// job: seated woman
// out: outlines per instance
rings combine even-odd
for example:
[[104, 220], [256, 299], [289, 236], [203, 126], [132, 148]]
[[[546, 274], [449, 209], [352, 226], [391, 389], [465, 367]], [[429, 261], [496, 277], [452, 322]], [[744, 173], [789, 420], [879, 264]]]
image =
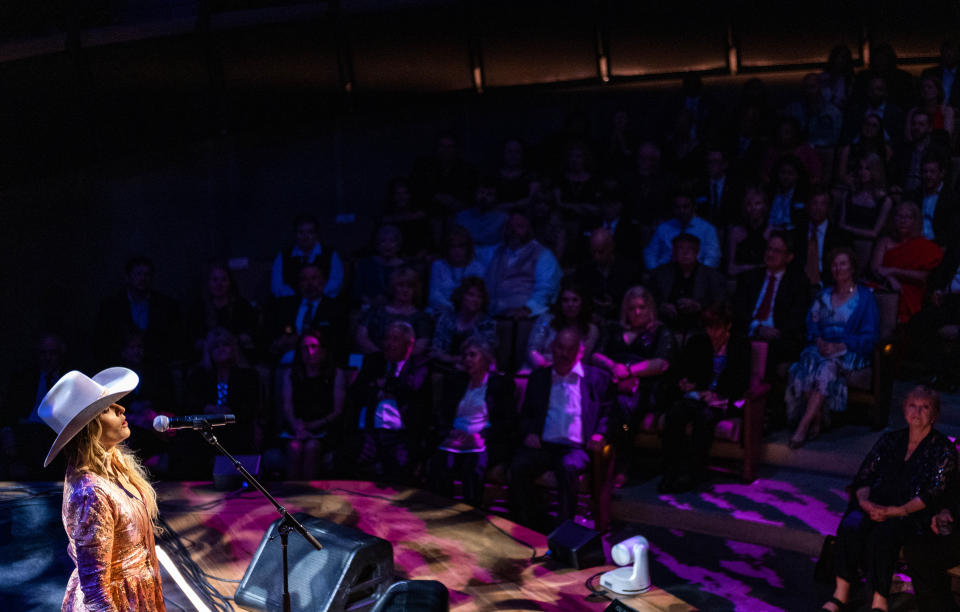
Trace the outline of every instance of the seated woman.
[[[732, 409], [735, 401], [743, 397], [749, 384], [751, 351], [750, 344], [745, 337], [731, 335], [734, 314], [728, 304], [718, 303], [709, 307], [701, 313], [701, 319], [706, 333], [692, 337], [684, 348], [672, 378], [677, 379], [679, 388], [684, 395], [666, 411], [663, 435], [664, 475], [657, 489], [662, 493], [687, 491], [706, 476], [706, 461], [714, 435], [714, 429], [725, 412]], [[688, 442], [685, 434], [688, 423], [692, 425], [692, 434]]]
[[854, 276], [855, 260], [852, 250], [845, 248], [836, 248], [827, 257], [835, 284], [820, 293], [808, 311], [806, 324], [808, 345], [801, 353], [800, 360], [790, 366], [785, 400], [788, 423], [797, 423], [796, 429], [790, 441], [790, 448], [797, 448], [819, 435], [821, 425], [829, 425], [830, 412], [845, 411], [847, 395], [846, 376], [852, 371], [868, 366], [872, 358], [873, 347], [877, 340], [879, 317], [876, 301], [871, 290], [857, 283]]
[[590, 301], [586, 300], [582, 288], [569, 278], [562, 282], [558, 298], [549, 311], [538, 317], [533, 326], [528, 340], [527, 363], [522, 371], [530, 371], [535, 368], [552, 366], [551, 347], [557, 332], [567, 327], [576, 327], [581, 333], [584, 346], [583, 360], [588, 360], [593, 353], [599, 336], [599, 330], [592, 322]]
[[932, 130], [943, 129], [953, 138], [955, 125], [955, 109], [945, 102], [942, 84], [939, 78], [929, 75], [921, 77], [918, 95], [917, 105], [909, 110], [905, 121], [906, 131], [905, 137], [907, 141], [911, 140], [910, 128], [914, 114], [919, 111], [925, 111], [930, 117]]
[[460, 480], [465, 501], [478, 507], [482, 500], [484, 476], [487, 466], [509, 462], [512, 449], [515, 445], [518, 415], [512, 379], [493, 372], [494, 358], [492, 347], [484, 337], [472, 336], [463, 342], [462, 355], [464, 372], [451, 371], [444, 374], [440, 403], [435, 413], [435, 432], [443, 438], [429, 464], [428, 470], [431, 487], [441, 494], [452, 497], [454, 480]]
[[931, 519], [941, 506], [948, 487], [957, 476], [957, 451], [950, 439], [934, 428], [940, 412], [940, 399], [937, 393], [925, 387], [916, 387], [905, 397], [903, 407], [907, 428], [885, 433], [877, 442], [864, 460], [852, 484], [855, 493], [838, 527], [835, 551], [836, 583], [833, 595], [822, 609], [832, 612], [846, 608], [852, 586], [863, 575], [872, 593], [872, 609], [886, 611], [888, 597], [901, 548], [905, 542], [930, 529]]
[[393, 272], [404, 266], [406, 262], [400, 255], [403, 243], [402, 235], [397, 227], [390, 225], [383, 225], [377, 232], [374, 244], [375, 253], [371, 256], [359, 259], [355, 264], [354, 287], [355, 299], [359, 302], [363, 310], [383, 304], [388, 300], [387, 296], [389, 281]]
[[301, 335], [292, 366], [283, 376], [281, 394], [283, 415], [286, 421], [289, 440], [287, 447], [288, 480], [310, 480], [319, 476], [321, 468], [330, 472], [337, 435], [337, 425], [343, 410], [346, 393], [346, 376], [342, 369], [336, 368], [325, 336], [319, 330], [309, 330]]
[[[229, 452], [239, 454], [260, 453], [263, 437], [263, 414], [261, 409], [260, 378], [256, 370], [248, 367], [236, 336], [224, 328], [213, 328], [207, 337], [200, 366], [191, 373], [186, 380], [184, 409], [186, 414], [235, 414], [236, 424], [217, 431], [217, 437]], [[201, 455], [207, 457], [210, 464], [202, 474], [209, 474], [215, 452], [199, 435], [192, 435], [191, 442], [193, 449], [208, 447]], [[186, 453], [187, 460], [196, 469], [197, 453]]]
[[883, 160], [875, 153], [869, 153], [858, 161], [858, 170], [854, 177], [853, 193], [842, 203], [839, 226], [857, 237], [872, 240], [877, 239], [886, 227], [889, 215], [894, 203], [886, 189], [886, 175]]
[[209, 266], [205, 290], [199, 303], [194, 307], [188, 322], [194, 341], [194, 347], [202, 360], [209, 333], [215, 328], [227, 330], [235, 336], [240, 347], [248, 358], [253, 358], [254, 342], [259, 326], [259, 313], [248, 301], [241, 296], [229, 267], [223, 262], [214, 262]]
[[591, 360], [593, 364], [610, 372], [617, 389], [617, 402], [610, 420], [615, 424], [607, 429], [616, 432], [617, 437], [614, 442], [618, 449], [616, 485], [621, 486], [625, 481], [633, 434], [640, 424], [645, 413], [654, 410], [662, 411], [666, 407], [659, 397], [665, 374], [675, 359], [676, 343], [674, 335], [657, 318], [657, 308], [653, 297], [645, 287], [635, 286], [627, 291], [622, 301], [620, 321], [609, 326]]
[[764, 267], [764, 257], [769, 230], [767, 222], [769, 211], [765, 193], [759, 187], [748, 187], [743, 198], [743, 218], [741, 222], [731, 227], [728, 233], [727, 260], [727, 274], [732, 277], [753, 269]]
[[474, 242], [468, 231], [462, 226], [454, 225], [448, 234], [444, 258], [433, 260], [430, 272], [428, 310], [434, 314], [453, 309], [451, 298], [453, 293], [465, 278], [471, 276], [484, 278], [486, 269], [475, 257]]
[[856, 169], [852, 161], [861, 159], [871, 153], [876, 154], [885, 164], [890, 162], [893, 156], [893, 150], [890, 144], [890, 137], [882, 127], [882, 118], [872, 113], [864, 117], [859, 132], [850, 143], [842, 146], [839, 151], [837, 165], [837, 180], [852, 185]]
[[496, 341], [496, 322], [486, 314], [489, 298], [484, 280], [475, 276], [469, 276], [464, 278], [459, 287], [454, 290], [452, 297], [454, 311], [443, 311], [437, 320], [432, 340], [431, 357], [446, 365], [452, 365], [459, 360], [459, 351], [464, 340], [472, 336], [480, 336], [493, 346]]
[[389, 300], [387, 304], [374, 307], [367, 311], [362, 317], [356, 333], [356, 345], [363, 354], [371, 354], [382, 350], [387, 327], [394, 321], [404, 321], [410, 323], [415, 330], [416, 340], [413, 355], [422, 355], [430, 345], [432, 326], [430, 316], [420, 309], [421, 287], [420, 275], [413, 268], [399, 268], [390, 277], [388, 289]]
[[919, 207], [915, 202], [903, 201], [894, 210], [894, 232], [892, 236], [885, 236], [878, 241], [872, 256], [871, 269], [875, 277], [892, 290], [900, 294], [898, 314], [898, 323], [905, 323], [922, 308], [924, 296], [926, 292], [926, 281], [931, 271], [939, 265], [942, 259], [942, 249], [934, 242], [922, 236], [922, 215]]

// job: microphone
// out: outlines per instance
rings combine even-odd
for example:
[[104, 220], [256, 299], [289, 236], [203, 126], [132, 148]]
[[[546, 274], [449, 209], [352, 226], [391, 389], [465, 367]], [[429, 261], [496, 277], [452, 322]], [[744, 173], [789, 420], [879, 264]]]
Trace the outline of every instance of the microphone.
[[153, 428], [159, 432], [164, 432], [169, 430], [186, 429], [201, 429], [207, 426], [221, 426], [236, 423], [236, 416], [232, 414], [219, 414], [217, 415], [195, 415], [171, 417], [160, 415], [155, 418], [153, 422]]

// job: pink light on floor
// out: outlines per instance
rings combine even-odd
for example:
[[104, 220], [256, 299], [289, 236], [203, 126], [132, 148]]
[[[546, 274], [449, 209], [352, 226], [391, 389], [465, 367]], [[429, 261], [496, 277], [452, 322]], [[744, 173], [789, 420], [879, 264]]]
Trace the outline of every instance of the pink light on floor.
[[[809, 526], [824, 535], [834, 533], [841, 515], [833, 510], [824, 502], [814, 497], [803, 493], [790, 483], [775, 480], [759, 479], [750, 484], [719, 484], [711, 488], [713, 493], [723, 495], [736, 495], [750, 500], [757, 504], [774, 507], [780, 512]], [[748, 519], [754, 512], [740, 515]], [[769, 519], [760, 521], [770, 523]], [[772, 524], [782, 524], [777, 521]]]

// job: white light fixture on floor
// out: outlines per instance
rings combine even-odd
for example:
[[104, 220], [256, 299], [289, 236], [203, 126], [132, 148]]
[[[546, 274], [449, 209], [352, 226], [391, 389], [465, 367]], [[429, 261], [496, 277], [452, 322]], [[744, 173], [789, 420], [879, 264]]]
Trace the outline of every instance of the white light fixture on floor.
[[[648, 552], [649, 544], [644, 537], [638, 535], [623, 541], [613, 547], [611, 551], [611, 555], [615, 563], [624, 567], [604, 573], [600, 581], [601, 586], [615, 593], [625, 595], [632, 595], [646, 592], [650, 587], [648, 559]], [[632, 567], [628, 566], [632, 562]]]

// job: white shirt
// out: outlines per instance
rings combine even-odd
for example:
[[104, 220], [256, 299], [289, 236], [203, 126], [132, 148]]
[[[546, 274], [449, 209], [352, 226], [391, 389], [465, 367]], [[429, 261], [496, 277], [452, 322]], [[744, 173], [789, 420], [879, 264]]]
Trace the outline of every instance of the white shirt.
[[775, 284], [771, 301], [769, 314], [767, 318], [763, 320], [757, 320], [755, 317], [758, 310], [763, 301], [763, 298], [766, 292], [769, 281], [770, 272], [765, 270], [766, 277], [761, 289], [753, 310], [752, 320], [750, 325], [749, 332], [752, 335], [759, 326], [775, 327], [773, 319], [774, 307], [776, 302], [776, 298], [785, 270], [782, 270], [773, 274]]
[[[828, 220], [824, 220], [819, 226], [816, 226], [815, 230], [817, 235], [818, 245], [818, 268], [822, 273], [823, 269], [823, 251], [826, 232], [828, 224]], [[811, 228], [808, 223], [808, 236], [809, 238]]]
[[583, 436], [581, 392], [581, 381], [585, 374], [582, 363], [578, 362], [568, 374], [564, 376], [557, 374], [555, 370], [551, 370], [552, 378], [548, 408], [543, 430], [542, 441], [568, 445], [580, 445], [584, 443]]
[[929, 240], [935, 239], [933, 223], [938, 199], [943, 186], [942, 182], [933, 194], [923, 196], [922, 203], [923, 228], [922, 230], [923, 236]]
[[481, 385], [474, 388], [469, 387], [458, 405], [457, 413], [453, 423], [454, 429], [468, 433], [479, 433], [490, 427], [486, 397], [488, 376], [485, 376]]
[[[404, 429], [404, 424], [399, 410], [397, 406], [396, 398], [391, 397], [387, 397], [380, 400], [375, 409], [373, 429], [401, 430]], [[366, 420], [367, 408], [365, 405], [360, 412], [358, 424], [358, 429], [366, 429]], [[393, 372], [387, 376], [397, 377], [404, 367], [405, 361], [401, 361], [394, 364]]]

